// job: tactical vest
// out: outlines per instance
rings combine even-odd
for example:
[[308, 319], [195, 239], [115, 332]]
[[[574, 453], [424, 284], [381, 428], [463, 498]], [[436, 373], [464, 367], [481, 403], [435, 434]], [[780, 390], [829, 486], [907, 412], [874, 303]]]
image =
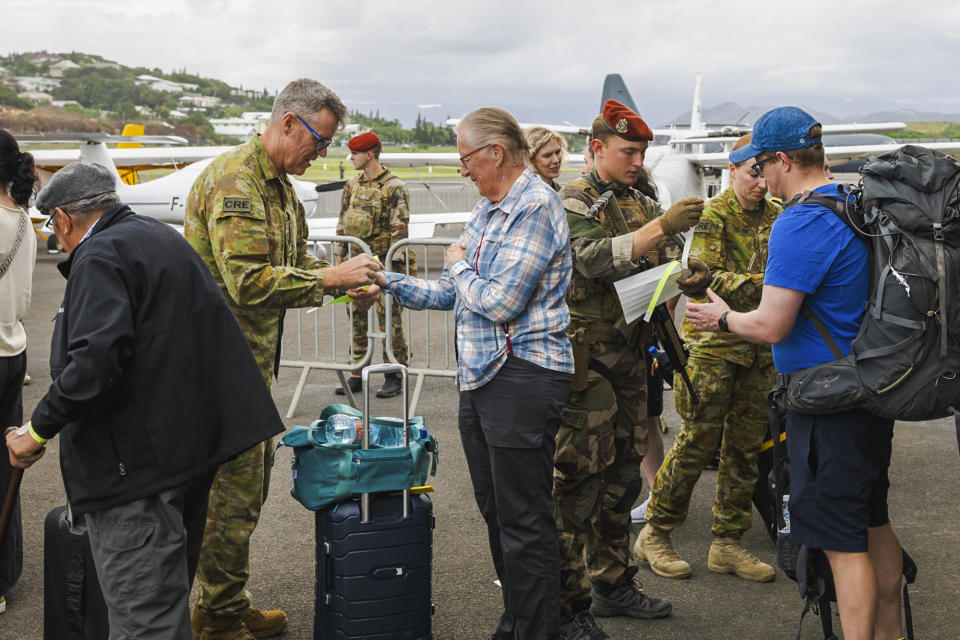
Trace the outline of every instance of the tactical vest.
[[[569, 333], [573, 336], [578, 330], [589, 335], [589, 343], [617, 341], [617, 337], [628, 342], [642, 342], [638, 327], [640, 320], [628, 326], [612, 282], [659, 264], [659, 251], [652, 247], [641, 260], [641, 266], [636, 270], [606, 278], [588, 278], [574, 268], [565, 298], [571, 314]], [[560, 194], [568, 213], [582, 215], [587, 226], [578, 230], [581, 225], [571, 225], [571, 246], [579, 236], [595, 240], [620, 236], [635, 231], [649, 222], [643, 208], [645, 196], [629, 186], [623, 196], [610, 195], [605, 201], [601, 198], [603, 189], [595, 172], [568, 182]]]
[[391, 245], [390, 211], [389, 202], [392, 188], [400, 180], [386, 170], [376, 180], [369, 182], [361, 182], [358, 178], [351, 188], [349, 205], [344, 214], [343, 221], [344, 234], [354, 236], [368, 243], [373, 253], [383, 258]]

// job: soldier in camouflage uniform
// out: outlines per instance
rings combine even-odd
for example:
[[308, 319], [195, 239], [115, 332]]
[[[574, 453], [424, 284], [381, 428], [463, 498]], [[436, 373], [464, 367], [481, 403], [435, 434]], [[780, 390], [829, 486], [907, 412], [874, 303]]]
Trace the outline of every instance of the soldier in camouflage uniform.
[[[395, 242], [407, 238], [409, 218], [409, 193], [403, 182], [380, 164], [379, 158], [382, 146], [379, 138], [374, 132], [366, 132], [352, 138], [348, 143], [354, 168], [363, 171], [345, 184], [336, 235], [354, 236], [366, 242], [374, 254], [385, 264], [387, 251]], [[401, 307], [394, 303], [391, 320], [391, 338], [394, 358], [401, 364], [407, 365], [408, 351], [403, 332]], [[354, 362], [363, 362], [367, 352], [367, 313], [351, 313]], [[377, 397], [388, 398], [398, 395], [402, 389], [399, 373], [387, 374], [384, 385], [377, 391]], [[406, 273], [406, 251], [398, 251], [394, 257], [392, 271]], [[385, 309], [381, 298], [377, 300], [376, 309], [380, 331], [385, 329]], [[353, 371], [348, 383], [352, 392], [360, 392], [360, 369]], [[339, 264], [348, 252], [345, 242], [334, 245], [335, 263]], [[409, 253], [410, 274], [416, 276], [415, 255]], [[383, 360], [389, 362], [384, 344]], [[336, 393], [344, 396], [344, 390], [338, 386]]]
[[[648, 327], [641, 321], [626, 323], [611, 281], [679, 256], [680, 248], [669, 236], [687, 229], [698, 221], [704, 204], [700, 198], [683, 199], [662, 215], [658, 204], [630, 187], [638, 176], [651, 132], [640, 117], [616, 101], [607, 101], [602, 114], [593, 124], [593, 147], [597, 164], [590, 173], [569, 183], [560, 191], [569, 223], [574, 273], [566, 297], [572, 319], [567, 331], [573, 348], [575, 364], [574, 388], [564, 409], [557, 437], [554, 482], [555, 513], [561, 552], [561, 636], [566, 639], [592, 639], [607, 638], [592, 616], [627, 615], [640, 618], [658, 618], [671, 614], [671, 603], [644, 595], [633, 583], [628, 541], [629, 513], [641, 490], [641, 463], [646, 450], [645, 362], [642, 350], [648, 341]], [[694, 260], [690, 266], [697, 272], [684, 274], [685, 286], [706, 287], [708, 275], [707, 266]]]
[[[657, 475], [646, 514], [647, 524], [634, 546], [639, 556], [647, 561], [654, 572], [664, 577], [683, 578], [690, 575], [690, 565], [681, 559], [670, 543], [669, 533], [685, 520], [693, 487], [718, 446], [722, 441], [712, 528], [714, 539], [708, 558], [709, 570], [761, 582], [774, 579], [774, 568], [758, 560], [741, 546], [739, 540], [751, 524], [752, 511], [751, 498], [757, 478], [757, 459], [767, 426], [766, 397], [776, 376], [770, 346], [745, 341], [732, 333], [698, 332], [685, 317], [680, 332], [691, 352], [686, 369], [700, 402], [695, 405], [678, 372], [675, 376], [674, 392], [677, 411], [683, 426]], [[737, 311], [751, 311], [760, 303], [769, 231], [781, 208], [764, 198], [767, 189], [763, 178], [752, 171], [753, 158], [736, 165], [730, 163], [731, 187], [708, 202], [701, 220], [694, 230], [691, 252], [709, 265], [712, 276], [710, 288]], [[750, 135], [742, 137], [735, 149], [748, 143]]]
[[[271, 121], [263, 133], [217, 158], [200, 174], [189, 194], [184, 223], [184, 235], [210, 269], [245, 334], [265, 381], [269, 386], [279, 361], [280, 334], [285, 308], [321, 305], [324, 295], [342, 289], [367, 306], [380, 294], [375, 285], [365, 292], [358, 288], [373, 281], [374, 274], [383, 269], [375, 259], [364, 253], [334, 268], [312, 256], [306, 249], [307, 227], [303, 208], [286, 174], [301, 175], [316, 157], [326, 154], [325, 147], [346, 116], [346, 108], [335, 94], [315, 81], [303, 79], [290, 83], [275, 99]], [[192, 617], [194, 635], [205, 640], [247, 640], [275, 635], [287, 626], [283, 611], [262, 611], [250, 606], [250, 596], [245, 587], [249, 574], [249, 540], [267, 495], [274, 444], [272, 439], [255, 445], [232, 461], [220, 467], [210, 493], [209, 508], [198, 572], [200, 598]]]

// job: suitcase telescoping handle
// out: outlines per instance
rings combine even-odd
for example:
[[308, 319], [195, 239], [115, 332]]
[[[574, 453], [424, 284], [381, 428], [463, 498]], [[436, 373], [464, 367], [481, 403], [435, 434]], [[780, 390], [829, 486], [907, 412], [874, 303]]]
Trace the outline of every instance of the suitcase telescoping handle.
[[[409, 428], [408, 387], [407, 370], [404, 365], [386, 363], [377, 365], [369, 365], [363, 368], [361, 375], [363, 394], [362, 411], [362, 449], [369, 449], [370, 390], [369, 379], [372, 374], [381, 374], [400, 373], [402, 385], [403, 429], [403, 447], [409, 446]], [[370, 493], [362, 493], [361, 498], [361, 522], [368, 522], [370, 509]], [[409, 489], [404, 489], [402, 493], [402, 518], [407, 518], [409, 514]]]

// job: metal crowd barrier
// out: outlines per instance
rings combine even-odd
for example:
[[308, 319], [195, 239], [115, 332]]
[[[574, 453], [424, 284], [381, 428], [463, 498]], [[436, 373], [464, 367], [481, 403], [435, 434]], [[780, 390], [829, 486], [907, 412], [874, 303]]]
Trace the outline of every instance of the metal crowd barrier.
[[[354, 363], [352, 336], [352, 305], [347, 305], [351, 312], [345, 319], [342, 305], [333, 305], [328, 308], [307, 308], [288, 311], [280, 367], [300, 369], [299, 379], [286, 414], [290, 419], [295, 413], [312, 370], [335, 371], [351, 405], [358, 408], [358, 400], [350, 390], [344, 373], [371, 363], [377, 340], [384, 340], [386, 353], [390, 363], [397, 364], [393, 351], [391, 325], [392, 314], [397, 307], [391, 295], [384, 295], [385, 316], [384, 329], [380, 331], [374, 305], [367, 312], [368, 327], [366, 356], [358, 363]], [[415, 413], [426, 376], [456, 378], [456, 362], [452, 311], [412, 311], [404, 308], [405, 337], [409, 346], [408, 374], [418, 376], [409, 404], [409, 414]], [[395, 252], [403, 250], [420, 249], [418, 259], [418, 278], [436, 279], [443, 269], [443, 248], [455, 242], [456, 238], [406, 239], [394, 244], [387, 253], [385, 269], [391, 271]], [[310, 235], [307, 242], [315, 255], [324, 253], [332, 263], [333, 243], [340, 242], [348, 244], [348, 257], [360, 252], [373, 255], [368, 245], [357, 237], [329, 235]], [[329, 346], [322, 347], [323, 333], [329, 333]], [[409, 260], [405, 260], [405, 271], [409, 272]]]
[[[373, 354], [374, 338], [368, 331], [366, 357], [360, 362], [354, 364], [352, 334], [352, 305], [348, 305], [350, 310], [347, 319], [343, 321], [341, 305], [333, 305], [327, 309], [315, 307], [298, 309], [293, 312], [296, 340], [295, 354], [288, 354], [288, 344], [283, 344], [279, 366], [301, 369], [300, 377], [286, 414], [287, 418], [293, 417], [312, 369], [336, 371], [341, 384], [346, 391], [348, 402], [356, 408], [358, 403], [347, 383], [344, 373], [369, 364]], [[361, 252], [373, 255], [368, 245], [358, 238], [351, 236], [328, 236], [319, 235], [307, 237], [308, 246], [314, 255], [323, 256], [332, 263], [334, 242], [347, 244], [347, 258]], [[321, 316], [330, 316], [330, 348], [321, 355]], [[338, 360], [338, 336], [345, 331], [338, 331], [338, 316], [342, 317], [339, 323], [346, 326], [345, 335], [350, 336], [344, 353], [347, 357], [346, 361]], [[367, 312], [368, 327], [376, 328], [376, 309], [372, 306]], [[312, 321], [312, 344], [305, 344], [304, 327]]]
[[[410, 352], [407, 366], [408, 374], [417, 376], [414, 392], [411, 396], [409, 414], [414, 413], [420, 397], [425, 376], [456, 378], [457, 373], [456, 364], [454, 320], [453, 311], [413, 311], [405, 308], [405, 336], [408, 345], [412, 345], [414, 332], [418, 323], [423, 335], [424, 352], [422, 357]], [[439, 268], [431, 263], [430, 247], [446, 247], [456, 242], [457, 238], [403, 239], [392, 245], [386, 254], [385, 271], [392, 271], [393, 257], [396, 252], [414, 247], [422, 247], [422, 260], [418, 260], [418, 277], [427, 280], [439, 277], [443, 270], [443, 253], [441, 249]], [[372, 336], [384, 339], [386, 355], [392, 364], [397, 364], [393, 351], [391, 325], [393, 311], [396, 306], [392, 295], [386, 294], [384, 298], [385, 315], [384, 332]], [[438, 323], [442, 325], [442, 339], [434, 332]], [[406, 272], [409, 273], [409, 260], [405, 260]]]

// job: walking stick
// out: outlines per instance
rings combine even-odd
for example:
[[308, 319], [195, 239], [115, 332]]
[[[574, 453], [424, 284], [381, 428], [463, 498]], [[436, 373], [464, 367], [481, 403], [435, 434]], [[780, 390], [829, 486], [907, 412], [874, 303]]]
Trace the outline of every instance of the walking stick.
[[12, 471], [10, 482], [7, 493], [0, 516], [0, 546], [2, 546], [13, 511], [14, 505], [16, 500], [23, 475], [24, 469], [20, 468], [14, 467]]

